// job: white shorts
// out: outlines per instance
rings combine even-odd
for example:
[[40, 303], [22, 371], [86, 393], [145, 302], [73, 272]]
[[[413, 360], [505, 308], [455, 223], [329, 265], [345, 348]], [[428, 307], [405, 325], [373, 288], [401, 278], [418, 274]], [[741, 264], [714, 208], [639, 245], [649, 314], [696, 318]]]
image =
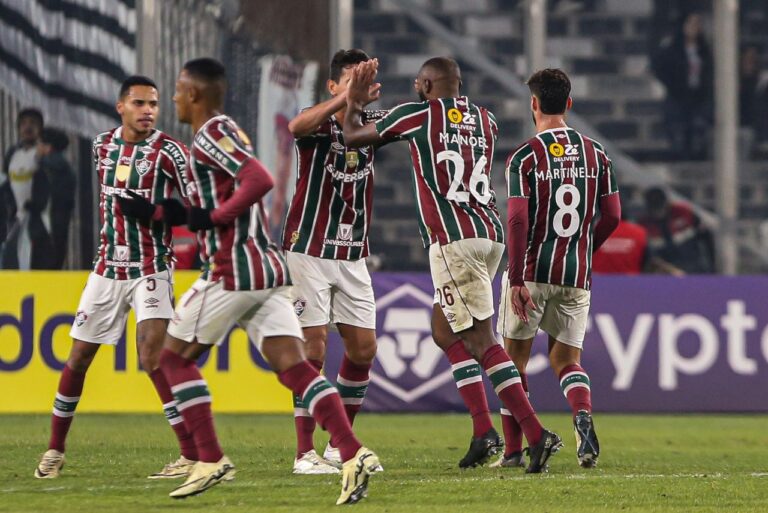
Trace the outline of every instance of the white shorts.
[[573, 287], [531, 282], [525, 282], [537, 310], [528, 312], [529, 323], [524, 323], [514, 314], [511, 302], [508, 298], [509, 285], [506, 270], [502, 278], [502, 292], [500, 301], [497, 331], [506, 339], [525, 340], [535, 337], [539, 328], [559, 342], [582, 349], [590, 306], [591, 294], [589, 290]]
[[125, 329], [127, 317], [130, 310], [134, 309], [137, 324], [148, 319], [170, 319], [173, 314], [173, 295], [172, 272], [169, 270], [132, 280], [119, 280], [107, 278], [91, 272], [81, 296], [77, 312], [70, 333], [71, 338], [91, 343], [116, 345]]
[[364, 258], [353, 261], [325, 259], [294, 252], [286, 252], [286, 258], [293, 285], [290, 293], [295, 312], [303, 328], [326, 325], [330, 322], [344, 324], [367, 329], [376, 329], [376, 307], [371, 278]]
[[473, 319], [483, 320], [492, 316], [494, 312], [492, 282], [505, 249], [503, 244], [485, 238], [471, 238], [457, 241], [441, 246], [437, 243], [432, 244], [429, 249], [430, 268], [435, 292], [435, 304], [439, 304], [454, 334], [473, 327]]
[[288, 297], [288, 287], [283, 287], [249, 291], [230, 291], [224, 289], [223, 279], [214, 283], [199, 278], [180, 299], [168, 328], [168, 334], [183, 341], [212, 345], [221, 343], [235, 323], [245, 329], [250, 339], [260, 351], [263, 338], [278, 336], [289, 336], [303, 339], [302, 331]]

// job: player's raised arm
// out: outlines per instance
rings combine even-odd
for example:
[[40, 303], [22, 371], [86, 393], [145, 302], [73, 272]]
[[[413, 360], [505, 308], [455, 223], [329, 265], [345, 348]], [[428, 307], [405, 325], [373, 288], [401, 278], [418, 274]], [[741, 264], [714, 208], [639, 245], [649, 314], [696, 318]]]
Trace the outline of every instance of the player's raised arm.
[[305, 137], [312, 134], [334, 114], [345, 107], [347, 102], [346, 91], [330, 99], [316, 105], [303, 110], [289, 122], [288, 129], [295, 138]]
[[358, 64], [353, 73], [347, 89], [347, 108], [343, 125], [343, 129], [345, 144], [350, 147], [359, 147], [383, 142], [383, 138], [379, 135], [374, 124], [364, 124], [362, 118], [363, 108], [368, 104], [376, 100], [380, 95], [380, 84], [374, 83], [378, 66], [377, 58]]

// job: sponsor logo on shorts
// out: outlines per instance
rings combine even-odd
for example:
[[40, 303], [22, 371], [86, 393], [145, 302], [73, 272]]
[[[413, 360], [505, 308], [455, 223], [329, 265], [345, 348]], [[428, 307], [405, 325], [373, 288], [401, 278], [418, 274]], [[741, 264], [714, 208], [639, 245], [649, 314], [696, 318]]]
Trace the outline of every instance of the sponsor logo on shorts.
[[161, 301], [154, 297], [151, 297], [144, 300], [145, 305], [146, 303], [146, 308], [158, 308], [158, 303]]
[[299, 317], [302, 315], [306, 308], [307, 303], [306, 299], [301, 298], [297, 298], [293, 303], [295, 314]]
[[86, 322], [88, 317], [86, 313], [85, 312], [80, 310], [81, 311], [77, 311], [75, 318], [75, 323], [77, 326], [81, 326]]
[[450, 312], [445, 314], [446, 320], [450, 323], [455, 323], [456, 321], [456, 316], [454, 313]]

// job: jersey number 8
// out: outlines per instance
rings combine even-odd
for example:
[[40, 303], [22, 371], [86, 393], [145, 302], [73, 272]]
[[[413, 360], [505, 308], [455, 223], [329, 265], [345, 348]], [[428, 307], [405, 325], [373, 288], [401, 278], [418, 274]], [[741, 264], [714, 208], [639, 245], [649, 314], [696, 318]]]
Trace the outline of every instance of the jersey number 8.
[[[555, 194], [555, 199], [558, 209], [555, 213], [553, 220], [553, 227], [558, 236], [563, 237], [571, 237], [579, 230], [580, 222], [580, 217], [577, 209], [581, 199], [579, 189], [570, 183], [559, 186]], [[564, 226], [564, 217], [569, 214], [569, 221], [567, 226]], [[570, 193], [570, 201], [566, 202], [566, 194]]]
[[451, 150], [440, 151], [436, 156], [437, 165], [447, 160], [454, 164], [452, 181], [446, 196], [447, 199], [459, 203], [464, 203], [468, 202], [470, 198], [470, 193], [481, 205], [487, 205], [493, 197], [490, 191], [489, 177], [484, 172], [487, 161], [487, 157], [483, 155], [476, 163], [472, 171], [469, 182], [469, 191], [460, 191], [459, 188], [462, 184], [465, 168], [465, 160], [458, 152]]

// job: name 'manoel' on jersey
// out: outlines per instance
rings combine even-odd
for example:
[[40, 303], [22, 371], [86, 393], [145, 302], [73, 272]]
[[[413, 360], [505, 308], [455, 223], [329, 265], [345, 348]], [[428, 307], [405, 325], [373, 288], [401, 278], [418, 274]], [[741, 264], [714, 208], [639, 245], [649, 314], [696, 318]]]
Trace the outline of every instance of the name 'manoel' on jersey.
[[376, 123], [377, 132], [384, 138], [402, 137], [409, 140], [413, 167], [414, 190], [420, 217], [419, 225], [425, 247], [438, 241], [441, 245], [468, 238], [486, 238], [503, 243], [503, 232], [490, 179], [495, 142], [498, 136], [498, 128], [494, 116], [486, 109], [473, 104], [465, 96], [402, 104], [391, 110], [388, 115]]
[[615, 193], [618, 189], [610, 160], [599, 143], [570, 128], [557, 128], [541, 132], [516, 149], [508, 158], [506, 168], [509, 197], [524, 197], [529, 199], [529, 219], [528, 244], [525, 255], [524, 278], [527, 281], [577, 287], [590, 289], [594, 219], [599, 213], [599, 197]]

